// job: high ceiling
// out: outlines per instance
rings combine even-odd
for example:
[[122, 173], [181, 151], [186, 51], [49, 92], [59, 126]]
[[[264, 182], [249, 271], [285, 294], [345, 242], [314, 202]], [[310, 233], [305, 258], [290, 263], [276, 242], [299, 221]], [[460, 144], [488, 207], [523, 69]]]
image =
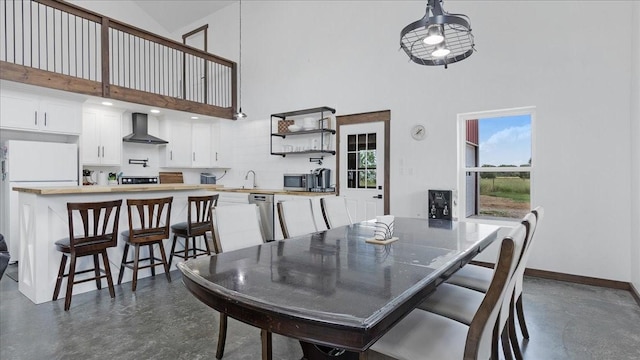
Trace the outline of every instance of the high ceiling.
[[231, 0], [227, 1], [223, 0], [183, 0], [179, 1], [171, 0], [133, 0], [139, 7], [147, 13], [169, 32], [172, 33], [187, 25], [192, 24], [212, 13], [237, 1]]

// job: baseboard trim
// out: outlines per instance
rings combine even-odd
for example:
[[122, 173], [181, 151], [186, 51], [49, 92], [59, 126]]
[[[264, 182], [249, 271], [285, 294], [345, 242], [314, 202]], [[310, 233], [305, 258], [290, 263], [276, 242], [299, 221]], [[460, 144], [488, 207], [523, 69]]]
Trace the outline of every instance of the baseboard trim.
[[[525, 275], [533, 277], [562, 281], [573, 283], [609, 288], [613, 289], [626, 290], [630, 292], [640, 307], [640, 292], [634, 287], [632, 283], [584, 276], [555, 272], [543, 270], [527, 268], [525, 271]], [[489, 262], [471, 261], [472, 264], [489, 268], [493, 268], [494, 264]]]
[[631, 283], [630, 284], [630, 291], [632, 295], [640, 307], [640, 293], [636, 287]]

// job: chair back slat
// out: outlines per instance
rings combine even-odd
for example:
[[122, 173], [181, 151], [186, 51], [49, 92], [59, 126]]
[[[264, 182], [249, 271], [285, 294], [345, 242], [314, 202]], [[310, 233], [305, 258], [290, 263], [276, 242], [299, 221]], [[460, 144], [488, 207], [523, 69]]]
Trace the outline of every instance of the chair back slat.
[[190, 196], [188, 199], [188, 212], [187, 216], [188, 232], [189, 236], [197, 236], [211, 230], [211, 209], [216, 207], [219, 199], [219, 194], [213, 194], [215, 195], [203, 196]]
[[491, 358], [494, 337], [502, 307], [504, 301], [510, 302], [512, 296], [507, 294], [508, 290], [508, 286], [515, 272], [524, 244], [526, 236], [526, 229], [524, 225], [518, 224], [502, 241], [497, 263], [494, 271], [494, 275], [488, 290], [470, 325], [465, 346], [464, 359], [487, 359]]
[[[77, 248], [82, 247], [83, 251], [89, 251], [93, 249], [92, 245], [103, 247], [108, 246], [116, 246], [119, 222], [119, 217], [122, 200], [115, 201], [82, 203], [67, 203], [68, 220], [69, 230], [69, 246], [71, 251], [75, 252]], [[80, 226], [76, 225], [74, 219], [80, 219]], [[76, 231], [76, 226], [81, 229], [81, 233]]]
[[260, 244], [264, 242], [264, 236], [260, 222], [260, 214], [257, 205], [253, 204], [242, 204], [238, 205], [233, 205], [217, 207], [212, 209], [212, 219], [214, 240], [217, 252], [225, 252], [239, 249]]
[[[128, 199], [127, 202], [129, 221], [129, 242], [136, 242], [137, 238], [145, 237], [145, 241], [163, 240], [169, 237], [170, 218], [172, 201], [173, 197], [165, 197], [167, 198], [147, 199]], [[137, 220], [134, 223], [134, 218]]]
[[289, 238], [316, 232], [317, 230], [312, 207], [311, 199], [305, 199], [303, 200], [291, 200], [278, 202], [277, 206], [283, 235], [285, 238]]
[[320, 199], [322, 213], [326, 224], [329, 229], [341, 226], [354, 224], [348, 210], [346, 199], [345, 197], [334, 196], [336, 197], [325, 197]]

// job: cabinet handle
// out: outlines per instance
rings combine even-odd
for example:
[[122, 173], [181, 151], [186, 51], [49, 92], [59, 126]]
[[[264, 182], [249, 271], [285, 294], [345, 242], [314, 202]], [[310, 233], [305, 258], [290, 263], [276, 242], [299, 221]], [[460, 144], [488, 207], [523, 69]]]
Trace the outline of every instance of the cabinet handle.
[[215, 155], [215, 161], [218, 161], [218, 152], [216, 152]]
[[102, 146], [102, 156], [104, 159], [104, 146]]
[[195, 152], [193, 152], [193, 159], [191, 160], [195, 161]]
[[44, 126], [47, 126], [47, 114], [45, 111], [44, 118]]
[[39, 112], [35, 111], [34, 124], [37, 125], [38, 123], [37, 118], [38, 120], [38, 113]]
[[100, 155], [100, 146], [96, 147], [98, 148], [97, 156], [99, 159]]

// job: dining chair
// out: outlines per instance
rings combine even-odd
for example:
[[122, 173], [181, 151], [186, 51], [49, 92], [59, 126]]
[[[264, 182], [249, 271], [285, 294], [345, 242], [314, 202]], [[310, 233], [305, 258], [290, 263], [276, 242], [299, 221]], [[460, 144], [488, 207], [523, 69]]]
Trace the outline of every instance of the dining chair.
[[278, 214], [284, 238], [289, 238], [316, 232], [317, 230], [313, 212], [311, 199], [304, 199], [302, 200], [293, 200], [281, 201], [277, 203]]
[[502, 240], [495, 273], [490, 286], [472, 320], [468, 326], [460, 322], [420, 309], [415, 309], [395, 325], [367, 350], [398, 359], [446, 360], [450, 359], [455, 360], [487, 359], [492, 358], [498, 338], [495, 330], [504, 302], [510, 299], [507, 295], [507, 287], [515, 271], [519, 256], [524, 244], [526, 232], [524, 225], [519, 224]]
[[[524, 315], [522, 295], [524, 275], [530, 252], [531, 247], [535, 238], [534, 234], [537, 228], [544, 217], [544, 209], [541, 205], [530, 211], [536, 218], [535, 226], [531, 227], [528, 241], [524, 252], [521, 261], [523, 265], [519, 270], [516, 277], [516, 283], [514, 295], [514, 305], [522, 335], [526, 339], [530, 338]], [[493, 269], [481, 266], [469, 264], [462, 268], [448, 279], [447, 283], [469, 288], [481, 292], [486, 292], [494, 271]], [[513, 317], [510, 321], [516, 321]], [[512, 335], [512, 343], [514, 339], [514, 335]], [[515, 325], [512, 329], [515, 330]]]
[[[211, 215], [214, 245], [219, 253], [232, 251], [264, 243], [264, 236], [261, 225], [259, 209], [256, 204], [241, 204], [216, 207], [211, 209]], [[227, 329], [227, 314], [220, 313], [219, 333], [216, 354], [216, 358], [219, 359], [223, 358]], [[271, 347], [271, 333], [262, 329], [261, 338], [264, 354], [268, 351], [270, 359]]]
[[[74, 284], [95, 280], [97, 288], [101, 290], [101, 280], [106, 278], [111, 298], [115, 298], [115, 294], [107, 252], [108, 248], [117, 246], [119, 217], [122, 200], [113, 201], [84, 203], [67, 203], [67, 208], [69, 232], [69, 237], [56, 241], [55, 245], [58, 251], [62, 252], [62, 257], [52, 300], [54, 301], [58, 298], [63, 278], [67, 276], [67, 283], [64, 310], [69, 311]], [[86, 256], [92, 256], [94, 268], [80, 271], [76, 270], [77, 259]], [[78, 280], [74, 279], [76, 275], [90, 272], [94, 273], [94, 277]], [[102, 258], [104, 270], [99, 267], [99, 254]], [[70, 261], [69, 270], [64, 274], [68, 257]]]
[[[417, 307], [419, 308], [466, 324], [471, 324], [474, 315], [482, 302], [484, 294], [475, 290], [447, 283], [443, 283], [437, 287], [436, 291]], [[522, 359], [522, 354], [516, 339], [513, 338], [514, 328], [512, 309], [513, 301], [513, 296], [519, 274], [524, 269], [525, 263], [523, 259], [532, 235], [532, 231], [536, 226], [536, 218], [531, 212], [522, 219], [521, 223], [526, 229], [525, 241], [521, 251], [518, 255], [517, 263], [514, 274], [507, 287], [507, 295], [508, 299], [504, 301], [505, 306], [501, 309], [499, 320], [499, 326], [503, 351], [506, 359], [511, 359], [510, 343], [517, 359]]]
[[328, 229], [353, 224], [353, 222], [347, 207], [346, 197], [336, 196], [329, 197], [324, 197], [320, 199], [322, 214]]
[[[167, 280], [171, 282], [169, 268], [164, 249], [163, 240], [169, 239], [169, 229], [171, 209], [173, 197], [165, 197], [167, 198], [147, 199], [127, 199], [128, 219], [129, 229], [122, 232], [125, 245], [118, 278], [118, 285], [122, 282], [125, 267], [129, 268], [133, 270], [132, 291], [136, 291], [138, 272], [141, 269], [150, 268], [152, 276], [155, 276], [155, 266], [163, 266]], [[140, 258], [140, 246], [147, 246], [149, 253], [147, 258]], [[130, 246], [134, 246], [134, 260], [126, 260]], [[155, 258], [153, 246], [158, 245], [161, 258]], [[142, 261], [148, 261], [149, 263], [143, 266], [138, 265]], [[134, 224], [139, 225], [135, 228]]]
[[[211, 250], [205, 234], [212, 232], [211, 212], [211, 208], [217, 206], [219, 194], [199, 196], [189, 196], [187, 200], [187, 221], [178, 223], [171, 226], [171, 230], [173, 234], [173, 238], [169, 258], [169, 268], [171, 266], [174, 256], [179, 257], [185, 260], [189, 258], [195, 258], [201, 255], [211, 255]], [[184, 245], [182, 250], [176, 250], [176, 246], [178, 242], [178, 238], [184, 238]], [[197, 247], [196, 241], [199, 236], [204, 240], [204, 249]]]

